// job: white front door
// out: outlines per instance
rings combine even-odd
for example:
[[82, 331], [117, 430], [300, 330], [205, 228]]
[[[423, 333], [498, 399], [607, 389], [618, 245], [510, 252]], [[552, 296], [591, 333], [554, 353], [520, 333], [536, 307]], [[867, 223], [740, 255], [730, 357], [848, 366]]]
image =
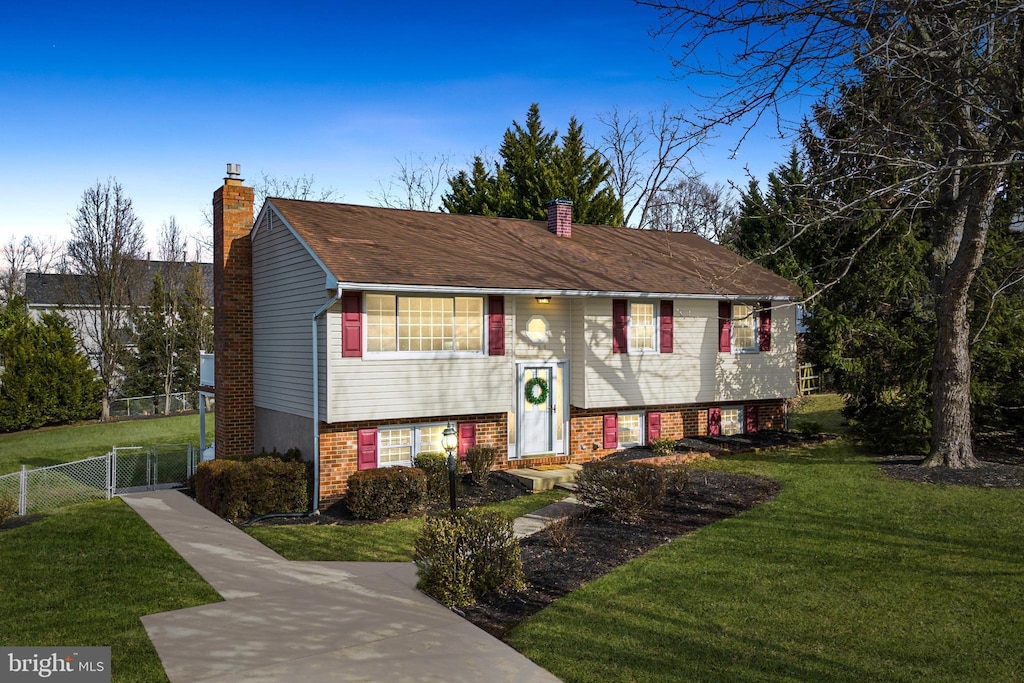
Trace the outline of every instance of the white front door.
[[520, 455], [526, 455], [551, 452], [554, 412], [553, 372], [551, 366], [533, 366], [525, 365], [522, 369], [519, 395], [520, 421]]

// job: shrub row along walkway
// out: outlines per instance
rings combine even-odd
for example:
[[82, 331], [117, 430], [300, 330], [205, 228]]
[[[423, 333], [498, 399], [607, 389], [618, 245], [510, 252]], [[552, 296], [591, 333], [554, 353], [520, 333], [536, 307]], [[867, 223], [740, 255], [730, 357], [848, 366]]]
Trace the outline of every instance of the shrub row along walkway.
[[547, 682], [559, 680], [516, 651], [428, 598], [415, 588], [416, 574], [413, 563], [290, 562], [175, 490], [125, 495], [124, 500], [226, 599], [222, 602], [149, 616], [142, 619], [171, 682], [202, 682], [387, 681], [488, 681]]

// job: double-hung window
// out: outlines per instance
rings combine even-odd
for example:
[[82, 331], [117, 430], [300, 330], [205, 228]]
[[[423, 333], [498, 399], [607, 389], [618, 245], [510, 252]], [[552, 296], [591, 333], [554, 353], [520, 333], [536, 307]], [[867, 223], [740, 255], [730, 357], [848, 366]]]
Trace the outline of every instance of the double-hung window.
[[658, 338], [657, 331], [657, 322], [655, 302], [629, 302], [629, 320], [628, 343], [630, 352], [656, 351]]
[[483, 298], [450, 296], [438, 297], [368, 293], [366, 297], [366, 351], [373, 353], [444, 353], [448, 352], [483, 353], [484, 342], [483, 317]]
[[618, 440], [619, 447], [626, 447], [635, 446], [643, 444], [644, 426], [644, 416], [640, 413], [619, 413], [617, 418]]
[[759, 350], [758, 333], [758, 314], [757, 307], [748, 303], [732, 303], [732, 347], [734, 351], [749, 352], [755, 352]]

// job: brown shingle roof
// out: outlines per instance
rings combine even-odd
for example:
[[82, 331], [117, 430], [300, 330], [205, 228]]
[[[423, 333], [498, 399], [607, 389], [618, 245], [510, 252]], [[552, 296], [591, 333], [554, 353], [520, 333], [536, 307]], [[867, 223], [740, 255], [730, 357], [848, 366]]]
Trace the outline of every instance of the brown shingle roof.
[[799, 296], [799, 289], [788, 281], [743, 258], [692, 233], [675, 233], [573, 224], [571, 238], [555, 237], [542, 221], [424, 212], [276, 198], [269, 200], [341, 283], [468, 287], [485, 289], [678, 294], [722, 296]]

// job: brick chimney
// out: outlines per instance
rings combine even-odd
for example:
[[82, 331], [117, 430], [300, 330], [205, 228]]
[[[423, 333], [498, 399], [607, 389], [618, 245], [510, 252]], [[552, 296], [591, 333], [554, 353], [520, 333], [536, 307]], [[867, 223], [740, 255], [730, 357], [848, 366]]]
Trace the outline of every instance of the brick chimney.
[[549, 231], [559, 237], [571, 238], [572, 212], [573, 201], [566, 199], [553, 199], [545, 204], [547, 211], [547, 227]]
[[214, 263], [214, 313], [216, 457], [253, 454], [255, 447], [255, 425], [252, 380], [253, 374], [252, 303], [252, 255], [249, 234], [253, 224], [254, 191], [243, 185], [239, 164], [228, 164], [223, 186], [215, 191], [213, 197]]

